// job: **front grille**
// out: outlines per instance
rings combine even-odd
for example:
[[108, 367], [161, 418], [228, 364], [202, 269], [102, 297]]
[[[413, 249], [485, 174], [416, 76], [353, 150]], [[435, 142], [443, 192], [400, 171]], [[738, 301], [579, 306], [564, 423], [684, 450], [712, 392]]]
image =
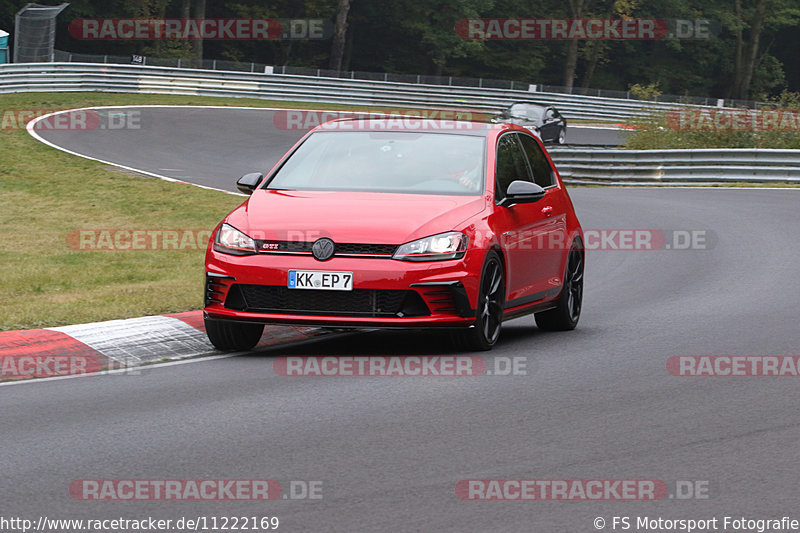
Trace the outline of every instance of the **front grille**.
[[[294, 254], [300, 253], [311, 254], [314, 242], [292, 241], [262, 240], [256, 240], [256, 249], [261, 253], [274, 254], [281, 254], [283, 253]], [[351, 243], [335, 243], [335, 252], [334, 256], [341, 255], [377, 255], [392, 256], [399, 245]]]
[[335, 244], [335, 255], [363, 254], [366, 255], [393, 255], [397, 247], [396, 245], [367, 244], [347, 243]]
[[284, 286], [250, 285], [234, 285], [229, 292], [225, 306], [231, 309], [242, 311], [281, 314], [380, 317], [397, 317], [420, 316], [429, 314], [429, 310], [417, 292], [411, 290], [355, 289], [351, 291], [314, 290], [290, 289]]

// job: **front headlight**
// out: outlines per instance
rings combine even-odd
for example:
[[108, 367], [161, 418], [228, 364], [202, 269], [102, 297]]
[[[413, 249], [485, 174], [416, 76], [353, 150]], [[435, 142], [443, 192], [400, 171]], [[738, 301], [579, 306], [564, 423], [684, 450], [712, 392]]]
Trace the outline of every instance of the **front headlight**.
[[455, 259], [459, 259], [463, 257], [466, 251], [468, 242], [468, 237], [462, 233], [458, 232], [448, 232], [412, 241], [402, 245], [398, 248], [393, 256], [393, 259], [408, 261], [435, 261]]
[[256, 253], [255, 243], [253, 239], [235, 228], [227, 224], [223, 224], [218, 231], [215, 237], [214, 246], [214, 250], [224, 253], [234, 255], [248, 255]]

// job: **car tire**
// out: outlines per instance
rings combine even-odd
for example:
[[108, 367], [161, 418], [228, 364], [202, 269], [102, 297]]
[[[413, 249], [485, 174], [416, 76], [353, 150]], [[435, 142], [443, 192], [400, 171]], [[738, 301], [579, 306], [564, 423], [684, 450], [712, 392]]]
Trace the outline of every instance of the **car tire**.
[[481, 276], [477, 301], [476, 322], [469, 328], [454, 332], [453, 339], [455, 346], [459, 349], [470, 351], [488, 351], [495, 345], [499, 337], [501, 328], [505, 301], [505, 282], [503, 264], [498, 254], [493, 251], [489, 251], [485, 261]]
[[221, 351], [244, 351], [252, 349], [259, 341], [262, 335], [264, 326], [263, 324], [240, 322], [234, 322], [205, 318], [205, 327], [208, 338], [214, 347]]
[[562, 127], [559, 131], [556, 141], [557, 144], [562, 145], [566, 143], [566, 127]]
[[555, 308], [535, 314], [535, 320], [538, 327], [543, 330], [554, 331], [563, 331], [575, 329], [579, 320], [582, 306], [584, 265], [584, 250], [579, 241], [575, 240], [571, 247], [568, 257], [563, 286]]

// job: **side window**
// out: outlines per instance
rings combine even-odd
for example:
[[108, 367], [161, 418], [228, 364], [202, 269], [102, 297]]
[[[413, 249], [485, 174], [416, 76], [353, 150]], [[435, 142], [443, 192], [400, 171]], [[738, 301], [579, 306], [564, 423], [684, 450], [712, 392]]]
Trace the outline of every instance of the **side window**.
[[497, 147], [496, 170], [496, 180], [495, 199], [498, 200], [504, 198], [508, 187], [512, 181], [519, 180], [530, 180], [530, 172], [523, 152], [518, 141], [516, 134], [506, 134], [499, 139]]
[[536, 141], [531, 137], [527, 135], [519, 135], [521, 142], [533, 172], [534, 181], [543, 188], [551, 186], [555, 184], [555, 178], [554, 173], [546, 156]]

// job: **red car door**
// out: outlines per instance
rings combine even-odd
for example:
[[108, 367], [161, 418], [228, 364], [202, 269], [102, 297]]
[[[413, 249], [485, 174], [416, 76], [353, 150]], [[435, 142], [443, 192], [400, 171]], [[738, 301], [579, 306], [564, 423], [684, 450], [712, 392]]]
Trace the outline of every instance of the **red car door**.
[[[563, 214], [556, 210], [563, 206], [558, 200], [557, 188], [549, 189], [544, 198], [538, 202], [514, 204], [508, 207], [497, 207], [494, 216], [495, 230], [501, 241], [506, 261], [507, 277], [507, 308], [530, 303], [551, 295], [560, 287], [562, 275], [557, 264], [558, 251], [554, 250], [552, 241], [559, 234], [558, 226], [563, 223]], [[533, 181], [533, 172], [521, 144], [517, 133], [506, 133], [499, 138], [497, 144], [495, 196], [496, 203], [503, 199], [509, 184], [516, 180]]]
[[543, 270], [549, 272], [551, 276], [548, 280], [548, 285], [560, 287], [563, 282], [563, 275], [566, 264], [566, 259], [569, 247], [567, 225], [567, 202], [563, 188], [559, 186], [553, 169], [545, 153], [540, 141], [529, 135], [519, 133], [518, 137], [522, 145], [532, 171], [534, 181], [546, 191], [545, 197], [537, 203], [546, 218], [542, 226], [545, 237], [545, 244], [539, 252], [538, 263]]

